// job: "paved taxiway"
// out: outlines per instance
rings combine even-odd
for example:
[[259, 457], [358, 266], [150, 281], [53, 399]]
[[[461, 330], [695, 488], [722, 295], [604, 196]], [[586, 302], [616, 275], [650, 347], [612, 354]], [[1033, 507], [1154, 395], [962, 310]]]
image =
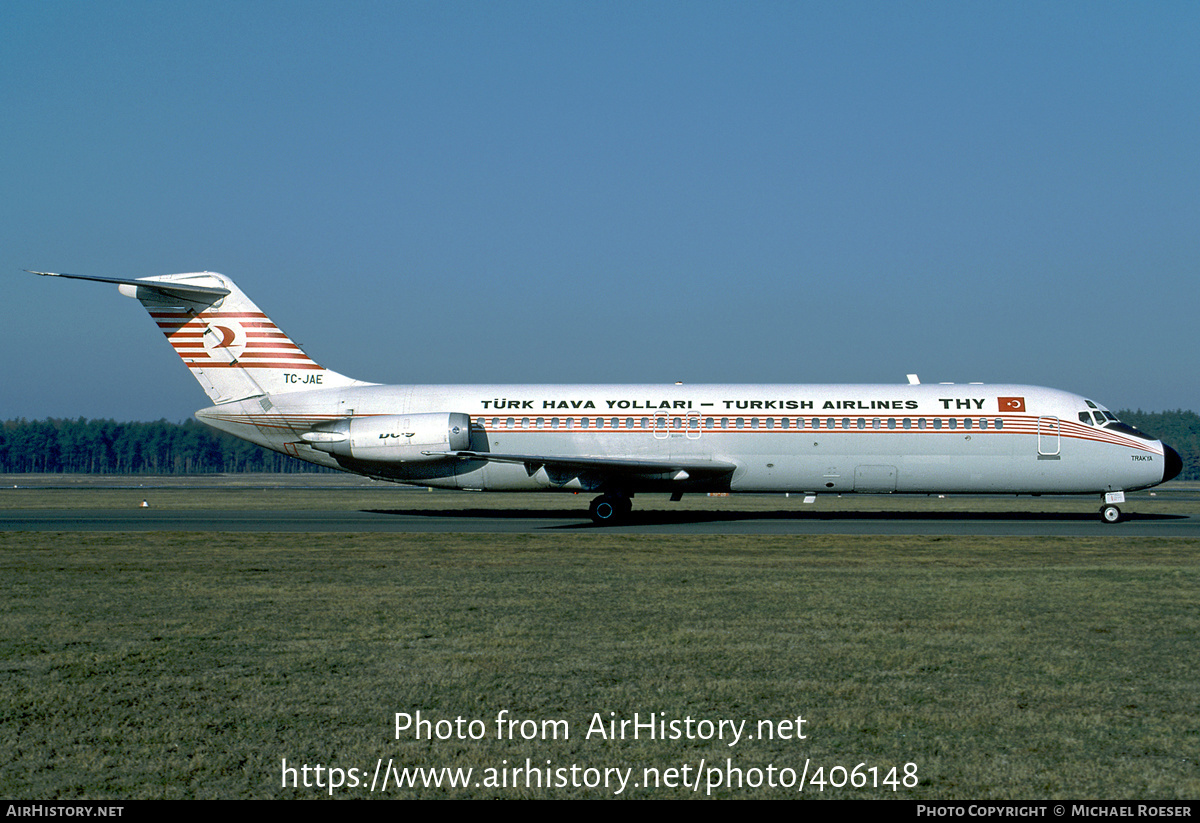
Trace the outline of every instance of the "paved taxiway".
[[1098, 501], [1088, 498], [939, 497], [935, 496], [821, 497], [812, 506], [780, 495], [739, 495], [723, 499], [687, 498], [681, 503], [669, 502], [666, 495], [638, 495], [629, 524], [596, 528], [586, 516], [587, 495], [483, 495], [452, 491], [438, 492], [369, 481], [349, 474], [132, 477], [73, 475], [0, 475], [0, 531], [210, 532], [347, 533], [547, 533], [562, 532], [683, 535], [785, 535], [790, 534], [1187, 537], [1200, 539], [1200, 485], [1173, 483], [1152, 492], [1136, 492], [1124, 507], [1128, 520], [1111, 526], [1099, 522]]
[[442, 509], [294, 511], [262, 510], [51, 509], [0, 510], [0, 531], [213, 532], [249, 532], [542, 533], [565, 530], [610, 533], [692, 535], [813, 534], [1032, 536], [1200, 537], [1200, 515], [1131, 515], [1127, 521], [1113, 526], [1101, 523], [1096, 513], [993, 512], [927, 513], [923, 512], [885, 513], [797, 511], [710, 512], [696, 511], [635, 511], [627, 526], [594, 527], [584, 512], [571, 510], [479, 509]]

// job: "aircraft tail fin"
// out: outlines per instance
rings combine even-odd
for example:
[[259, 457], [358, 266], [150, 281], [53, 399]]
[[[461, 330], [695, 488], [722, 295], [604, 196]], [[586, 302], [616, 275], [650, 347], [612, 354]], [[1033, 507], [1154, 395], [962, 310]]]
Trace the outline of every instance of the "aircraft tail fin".
[[125, 279], [33, 272], [37, 274], [117, 284], [122, 294], [139, 300], [215, 405], [259, 396], [310, 389], [365, 384], [326, 369], [314, 361], [259, 309], [228, 277], [210, 272], [174, 274], [135, 279]]

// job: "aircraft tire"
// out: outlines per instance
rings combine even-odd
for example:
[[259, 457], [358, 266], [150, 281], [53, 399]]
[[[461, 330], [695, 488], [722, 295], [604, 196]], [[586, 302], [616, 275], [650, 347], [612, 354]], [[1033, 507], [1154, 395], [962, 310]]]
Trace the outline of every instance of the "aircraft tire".
[[594, 523], [598, 525], [612, 525], [626, 519], [631, 512], [632, 504], [628, 497], [614, 494], [605, 494], [594, 499], [591, 503], [589, 510], [589, 514]]
[[1101, 507], [1100, 512], [1102, 521], [1107, 524], [1114, 524], [1122, 521], [1122, 514], [1119, 508], [1114, 505], [1106, 505]]

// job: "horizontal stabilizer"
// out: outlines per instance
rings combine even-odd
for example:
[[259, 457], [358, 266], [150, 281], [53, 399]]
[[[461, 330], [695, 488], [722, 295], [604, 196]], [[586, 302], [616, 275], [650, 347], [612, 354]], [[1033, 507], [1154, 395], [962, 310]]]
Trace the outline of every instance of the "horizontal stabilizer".
[[136, 287], [168, 297], [198, 300], [206, 302], [229, 295], [231, 290], [217, 287], [194, 285], [184, 282], [159, 281], [140, 279], [125, 279], [25, 270], [31, 273], [41, 275], [91, 281]]

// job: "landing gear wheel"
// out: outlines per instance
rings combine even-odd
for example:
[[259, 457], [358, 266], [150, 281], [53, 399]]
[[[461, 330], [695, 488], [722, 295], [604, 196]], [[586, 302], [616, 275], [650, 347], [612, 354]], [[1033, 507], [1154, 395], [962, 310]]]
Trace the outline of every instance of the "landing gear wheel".
[[1101, 507], [1100, 513], [1102, 521], [1107, 524], [1114, 524], [1120, 522], [1122, 518], [1122, 513], [1118, 507], [1110, 504]]
[[598, 525], [610, 525], [626, 520], [632, 509], [632, 502], [627, 496], [616, 494], [604, 494], [592, 501], [589, 510], [590, 518]]

